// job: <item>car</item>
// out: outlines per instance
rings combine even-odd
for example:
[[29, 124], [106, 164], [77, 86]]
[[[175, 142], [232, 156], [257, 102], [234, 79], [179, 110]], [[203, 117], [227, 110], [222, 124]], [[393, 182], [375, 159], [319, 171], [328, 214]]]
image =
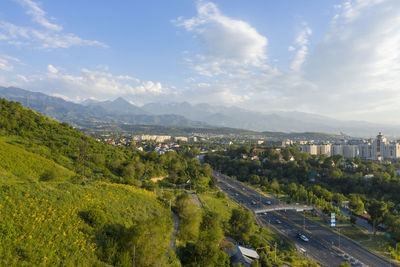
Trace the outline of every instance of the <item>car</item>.
[[273, 203], [270, 201], [266, 201], [267, 206], [268, 205], [271, 205]]
[[279, 224], [283, 223], [278, 219], [276, 219], [276, 223]]
[[300, 247], [299, 249], [301, 253], [306, 254], [307, 250], [304, 248]]
[[297, 233], [297, 237], [301, 239], [302, 241], [306, 242], [310, 241], [309, 240], [305, 235], [301, 233]]
[[310, 241], [309, 240], [305, 235], [301, 235], [300, 238], [301, 239], [306, 242]]
[[256, 201], [253, 200], [251, 203], [254, 205], [258, 204], [256, 202]]

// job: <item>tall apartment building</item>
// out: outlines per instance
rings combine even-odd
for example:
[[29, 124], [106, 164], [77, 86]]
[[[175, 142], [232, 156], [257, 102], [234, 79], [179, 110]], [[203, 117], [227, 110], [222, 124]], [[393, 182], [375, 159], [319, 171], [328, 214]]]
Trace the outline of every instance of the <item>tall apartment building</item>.
[[385, 160], [400, 160], [400, 143], [394, 142], [390, 142], [386, 139], [382, 133], [379, 133], [376, 138], [368, 141], [364, 141], [358, 140], [346, 143], [334, 144], [303, 144], [300, 151], [309, 153], [313, 155], [320, 155], [324, 154], [329, 156], [336, 155], [342, 155], [346, 158], [353, 158], [358, 156], [363, 159], [378, 160], [380, 161]]
[[325, 155], [330, 156], [331, 154], [331, 144], [320, 144], [322, 145], [317, 145], [317, 154], [320, 155], [324, 154]]
[[302, 153], [303, 152], [309, 153], [313, 155], [317, 155], [318, 149], [317, 145], [311, 144], [307, 144], [303, 145], [301, 151], [302, 149]]

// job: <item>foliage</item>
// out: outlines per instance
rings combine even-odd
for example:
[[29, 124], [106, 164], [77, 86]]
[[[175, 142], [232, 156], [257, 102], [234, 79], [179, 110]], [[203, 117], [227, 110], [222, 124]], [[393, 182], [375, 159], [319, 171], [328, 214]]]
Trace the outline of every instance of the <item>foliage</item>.
[[250, 235], [254, 230], [255, 227], [252, 215], [248, 210], [242, 209], [234, 209], [233, 208], [231, 217], [229, 221], [230, 228], [230, 232], [231, 236], [238, 240], [240, 240], [246, 243], [249, 241]]
[[[395, 170], [400, 168], [400, 163], [388, 164], [365, 160], [358, 158], [344, 160], [340, 155], [329, 157], [322, 155], [317, 156], [306, 153], [301, 153], [296, 146], [290, 146], [279, 151], [268, 148], [258, 152], [259, 160], [242, 159], [242, 153], [253, 153], [258, 149], [245, 146], [231, 146], [227, 151], [208, 154], [204, 159], [214, 168], [228, 175], [235, 177], [240, 181], [249, 182], [259, 187], [263, 190], [278, 194], [282, 193], [287, 195], [294, 201], [299, 201], [319, 207], [327, 214], [332, 212], [339, 213], [338, 207], [348, 200], [352, 214], [364, 215], [366, 209], [372, 218], [371, 223], [378, 226], [382, 223], [386, 226], [387, 230], [396, 240], [400, 241], [400, 193], [400, 177], [396, 177]], [[387, 207], [376, 208], [376, 202], [385, 202]], [[373, 174], [373, 178], [363, 178], [367, 174]]]
[[[112, 236], [117, 236], [116, 225], [120, 225], [120, 229], [128, 229], [133, 226], [133, 223], [152, 218], [158, 218], [160, 226], [171, 229], [171, 220], [168, 210], [158, 202], [155, 196], [149, 192], [124, 185], [116, 185], [104, 183], [95, 183], [82, 186], [69, 183], [26, 183], [9, 185], [2, 183], [0, 187], [0, 207], [2, 216], [0, 218], [0, 265], [31, 265], [69, 265], [90, 266], [102, 263], [114, 264], [121, 256], [112, 250]], [[81, 213], [89, 211], [90, 225], [81, 218]], [[171, 232], [155, 233], [160, 238], [167, 240]], [[165, 244], [162, 250], [165, 256]]]
[[11, 175], [18, 177], [20, 181], [33, 180], [40, 180], [46, 181], [60, 179], [64, 180], [71, 177], [75, 174], [51, 160], [49, 160], [41, 156], [27, 151], [17, 146], [9, 144], [3, 141], [0, 141], [0, 168]]
[[180, 221], [178, 232], [178, 237], [180, 241], [184, 242], [191, 241], [193, 242], [197, 240], [199, 232], [199, 227], [201, 220], [201, 212], [197, 204], [193, 202], [192, 198], [188, 194], [184, 193], [180, 195], [176, 199], [174, 209], [179, 217]]

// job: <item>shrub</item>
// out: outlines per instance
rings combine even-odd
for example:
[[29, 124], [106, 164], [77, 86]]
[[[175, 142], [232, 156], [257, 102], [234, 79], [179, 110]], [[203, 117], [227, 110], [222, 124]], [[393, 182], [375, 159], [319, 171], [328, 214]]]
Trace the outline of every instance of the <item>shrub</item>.
[[87, 211], [88, 212], [83, 212], [81, 217], [91, 226], [95, 228], [101, 228], [107, 221], [106, 215], [105, 215], [104, 211], [98, 208], [92, 208]]
[[59, 178], [60, 174], [54, 167], [43, 172], [39, 179], [41, 181], [53, 181]]

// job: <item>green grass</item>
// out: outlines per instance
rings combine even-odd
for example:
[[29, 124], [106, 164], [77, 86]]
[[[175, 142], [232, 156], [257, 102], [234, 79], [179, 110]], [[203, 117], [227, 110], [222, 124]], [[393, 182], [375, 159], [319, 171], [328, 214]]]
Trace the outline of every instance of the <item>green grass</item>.
[[[147, 191], [126, 185], [111, 184], [100, 182], [84, 185], [80, 185], [69, 183], [61, 183], [49, 182], [47, 183], [22, 183], [10, 184], [0, 183], [0, 266], [56, 266], [61, 264], [68, 266], [99, 266], [106, 265], [101, 257], [102, 240], [100, 235], [101, 229], [95, 229], [83, 220], [81, 213], [95, 207], [103, 211], [106, 219], [105, 227], [120, 227], [127, 228], [132, 226], [135, 221], [140, 221], [152, 218], [157, 218], [161, 221], [165, 222], [172, 227], [171, 216], [167, 208], [157, 200], [155, 195]], [[165, 242], [165, 252], [169, 246], [169, 234], [162, 238]]]
[[217, 198], [215, 193], [200, 193], [202, 194], [198, 194], [198, 196], [203, 205], [205, 209], [207, 209], [220, 215], [223, 222], [227, 222], [229, 219], [231, 215], [232, 209], [235, 208], [239, 207], [239, 204], [226, 197], [225, 199]]
[[58, 179], [67, 179], [73, 176], [75, 174], [73, 172], [63, 167], [51, 160], [45, 158], [37, 154], [32, 153], [27, 151], [20, 147], [0, 141], [0, 181], [4, 181], [7, 180], [7, 176], [19, 180], [38, 180], [42, 174], [49, 170], [54, 169], [59, 176]]
[[370, 236], [359, 229], [353, 226], [342, 226], [344, 227], [340, 227], [340, 232], [344, 235], [356, 241], [366, 241], [370, 239]]

